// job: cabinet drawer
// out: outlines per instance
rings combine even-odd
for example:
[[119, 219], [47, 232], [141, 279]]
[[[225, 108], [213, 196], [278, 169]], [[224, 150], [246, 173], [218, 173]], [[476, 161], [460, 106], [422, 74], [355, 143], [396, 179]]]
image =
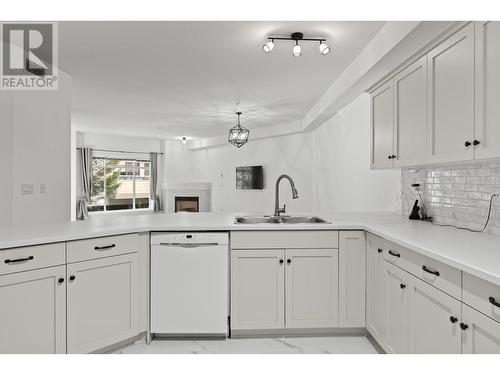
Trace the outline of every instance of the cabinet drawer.
[[455, 268], [433, 259], [403, 247], [386, 241], [385, 251], [386, 250], [385, 256], [386, 260], [398, 266], [429, 284], [430, 284], [461, 301], [461, 271]]
[[0, 251], [0, 275], [48, 267], [52, 266], [65, 264], [65, 243], [56, 243], [52, 244], [16, 248]]
[[500, 322], [500, 307], [495, 304], [500, 305], [500, 286], [497, 285], [463, 272], [463, 302], [468, 305], [499, 322]]
[[296, 231], [282, 230], [274, 231], [235, 231], [231, 232], [231, 249], [266, 249], [277, 248], [281, 249], [285, 248], [289, 249], [296, 248], [338, 248], [338, 231], [325, 230], [321, 231], [314, 231], [300, 230]]
[[139, 248], [139, 238], [137, 233], [133, 234], [114, 236], [102, 237], [76, 241], [70, 242], [67, 243], [67, 262], [70, 263], [88, 260], [123, 254], [137, 252]]

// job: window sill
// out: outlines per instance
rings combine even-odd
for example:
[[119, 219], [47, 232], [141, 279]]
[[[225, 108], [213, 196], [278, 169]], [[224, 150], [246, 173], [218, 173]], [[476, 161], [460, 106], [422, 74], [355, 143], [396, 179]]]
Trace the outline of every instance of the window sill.
[[95, 217], [103, 216], [124, 215], [132, 215], [149, 214], [154, 213], [153, 209], [152, 208], [148, 208], [146, 209], [133, 209], [121, 210], [103, 211], [99, 211], [89, 212], [89, 217], [90, 217], [97, 216]]

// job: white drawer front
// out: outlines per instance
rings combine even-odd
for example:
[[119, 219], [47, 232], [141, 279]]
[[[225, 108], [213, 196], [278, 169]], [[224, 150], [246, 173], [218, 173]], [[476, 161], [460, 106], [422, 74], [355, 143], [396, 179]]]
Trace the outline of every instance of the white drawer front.
[[463, 302], [486, 315], [499, 322], [500, 322], [500, 286], [489, 282], [471, 275], [464, 272], [463, 275]]
[[429, 284], [460, 300], [461, 298], [461, 271], [455, 268], [433, 259], [403, 247], [386, 241], [385, 250], [385, 259], [398, 266]]
[[67, 243], [67, 262], [70, 263], [106, 257], [123, 254], [137, 252], [139, 248], [139, 236], [135, 232], [134, 234], [130, 234], [95, 238], [70, 242]]
[[36, 269], [65, 264], [65, 243], [57, 243], [53, 244], [16, 248], [5, 250], [0, 250], [0, 275]]

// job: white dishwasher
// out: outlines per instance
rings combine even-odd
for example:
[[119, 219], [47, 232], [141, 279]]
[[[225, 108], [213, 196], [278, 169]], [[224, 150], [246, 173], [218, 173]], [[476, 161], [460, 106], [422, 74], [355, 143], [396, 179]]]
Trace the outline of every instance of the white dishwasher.
[[212, 336], [227, 337], [228, 333], [228, 286], [229, 282], [228, 265], [229, 259], [228, 234], [219, 232], [195, 233], [159, 233], [151, 234], [151, 333], [157, 336], [214, 337]]

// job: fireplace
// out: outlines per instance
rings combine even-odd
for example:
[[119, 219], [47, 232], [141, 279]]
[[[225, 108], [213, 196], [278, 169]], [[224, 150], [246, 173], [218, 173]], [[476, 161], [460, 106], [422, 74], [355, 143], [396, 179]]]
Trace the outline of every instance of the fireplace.
[[175, 212], [199, 212], [199, 197], [189, 196], [176, 196], [175, 199]]

